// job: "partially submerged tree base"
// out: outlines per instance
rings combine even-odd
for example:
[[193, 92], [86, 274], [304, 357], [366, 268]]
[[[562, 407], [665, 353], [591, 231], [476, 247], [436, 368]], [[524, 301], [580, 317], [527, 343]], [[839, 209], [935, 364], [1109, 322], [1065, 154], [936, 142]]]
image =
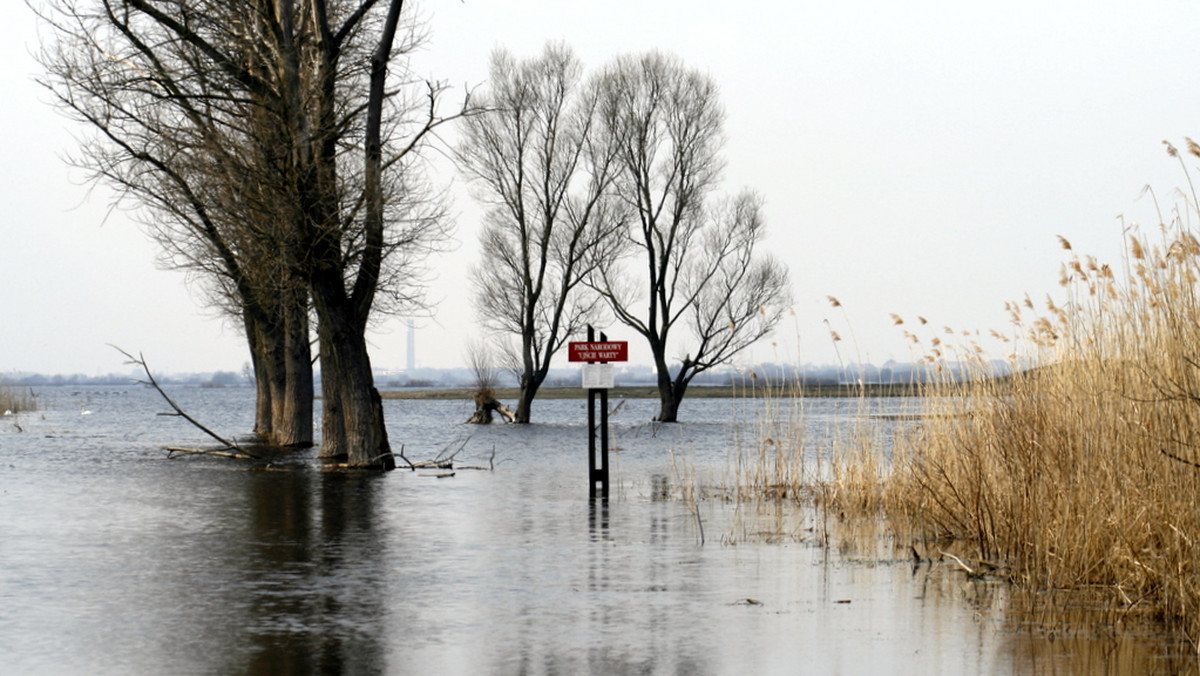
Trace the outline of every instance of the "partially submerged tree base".
[[[153, 376], [143, 356], [135, 357], [118, 347], [112, 346], [128, 358], [128, 363], [140, 366], [146, 375], [147, 380], [138, 382], [150, 385], [160, 394], [173, 410], [159, 415], [181, 417], [223, 445], [219, 448], [211, 449], [198, 449], [176, 446], [163, 447], [168, 453], [168, 460], [176, 454], [206, 455], [244, 460], [262, 460], [271, 456], [255, 452], [235, 442], [224, 438], [205, 426], [185, 412], [161, 387]], [[367, 464], [348, 464], [346, 455], [332, 458], [323, 467], [327, 469], [339, 468], [391, 470], [396, 468], [396, 462], [387, 440], [386, 431], [380, 433], [380, 454], [370, 459]], [[382, 401], [377, 391], [373, 390], [373, 401], [376, 419], [382, 422]], [[272, 446], [264, 448], [286, 450], [297, 446]]]
[[378, 454], [369, 458], [364, 462], [350, 462], [350, 454], [339, 454], [321, 457], [325, 462], [323, 469], [359, 469], [389, 471], [393, 470], [397, 467], [394, 453], [392, 452], [386, 429], [383, 422], [382, 399], [377, 389], [372, 386], [371, 391], [371, 400], [374, 419], [376, 427], [377, 446]]
[[515, 416], [506, 406], [495, 398], [495, 388], [498, 383], [498, 376], [493, 360], [493, 354], [487, 346], [481, 343], [474, 343], [468, 351], [468, 359], [475, 376], [475, 390], [474, 401], [477, 409], [465, 423], [470, 424], [491, 424], [493, 420], [493, 413], [497, 412], [509, 422], [515, 422]]
[[515, 416], [504, 404], [495, 398], [490, 390], [476, 392], [474, 399], [476, 406], [476, 410], [466, 422], [470, 424], [490, 424], [494, 421], [493, 412], [498, 413], [510, 423], [515, 421]]
[[349, 459], [346, 455], [335, 458], [324, 458], [321, 468], [326, 470], [333, 469], [348, 469], [389, 471], [396, 468], [395, 456], [389, 452], [371, 459], [369, 464], [364, 465], [360, 464], [351, 464], [345, 461]]

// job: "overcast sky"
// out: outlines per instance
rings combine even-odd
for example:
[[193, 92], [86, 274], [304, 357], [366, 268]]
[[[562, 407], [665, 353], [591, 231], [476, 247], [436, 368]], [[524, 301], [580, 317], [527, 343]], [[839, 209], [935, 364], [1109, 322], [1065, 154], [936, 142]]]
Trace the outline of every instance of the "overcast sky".
[[[921, 332], [1008, 330], [1004, 301], [1058, 294], [1059, 234], [1081, 251], [1112, 260], [1121, 246], [1121, 221], [1158, 222], [1151, 200], [1139, 194], [1149, 184], [1165, 204], [1187, 179], [1160, 143], [1200, 134], [1200, 3], [1183, 1], [950, 3], [946, 2], [766, 2], [741, 4], [670, 0], [612, 0], [608, 2], [424, 0], [431, 40], [413, 62], [419, 73], [462, 89], [485, 81], [490, 51], [502, 45], [520, 56], [536, 55], [548, 39], [568, 42], [589, 68], [598, 68], [615, 55], [654, 49], [672, 52], [719, 82], [727, 115], [725, 191], [753, 187], [765, 197], [770, 249], [784, 259], [793, 275], [796, 303], [775, 336], [742, 360], [837, 363], [825, 320], [843, 336], [840, 357], [848, 361], [912, 360], [921, 356], [901, 334], [922, 315], [930, 322]], [[240, 370], [249, 357], [238, 329], [202, 306], [182, 274], [157, 268], [155, 248], [125, 213], [110, 213], [104, 189], [89, 190], [61, 158], [72, 150], [74, 127], [47, 104], [48, 97], [35, 83], [36, 21], [24, 6], [14, 5], [0, 29], [4, 180], [0, 182], [0, 376], [15, 371], [93, 375], [125, 370], [110, 343], [143, 355], [161, 372]], [[431, 295], [442, 300], [435, 321], [423, 321], [417, 335], [418, 366], [458, 367], [476, 330], [464, 272], [475, 261], [478, 212], [458, 185], [458, 249], [431, 262], [440, 273]], [[375, 366], [404, 367], [406, 332], [397, 319], [371, 334]], [[647, 349], [633, 341], [631, 359], [648, 362]], [[634, 338], [617, 326], [609, 338]], [[844, 308], [831, 308], [826, 296], [838, 297]], [[908, 321], [895, 327], [892, 312]]]

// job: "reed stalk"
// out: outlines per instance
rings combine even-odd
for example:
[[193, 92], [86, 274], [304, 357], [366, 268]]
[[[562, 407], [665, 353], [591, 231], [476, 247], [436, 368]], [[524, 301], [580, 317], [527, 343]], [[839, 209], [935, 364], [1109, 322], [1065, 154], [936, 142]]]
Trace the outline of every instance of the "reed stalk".
[[1128, 259], [1117, 268], [1074, 253], [1063, 269], [1064, 302], [1047, 301], [1045, 313], [1032, 315], [1032, 303], [1010, 305], [1022, 352], [1039, 364], [999, 378], [980, 369], [968, 382], [932, 384], [920, 434], [901, 446], [887, 475], [879, 475], [885, 511], [917, 527], [923, 538], [967, 544], [972, 558], [1002, 562], [1013, 580], [1036, 590], [1083, 590], [1099, 593], [1117, 607], [1147, 613], [1183, 631], [1191, 640], [1200, 637], [1200, 323], [1200, 244], [1184, 222], [1177, 218], [1148, 236], [1136, 227], [1129, 235]]

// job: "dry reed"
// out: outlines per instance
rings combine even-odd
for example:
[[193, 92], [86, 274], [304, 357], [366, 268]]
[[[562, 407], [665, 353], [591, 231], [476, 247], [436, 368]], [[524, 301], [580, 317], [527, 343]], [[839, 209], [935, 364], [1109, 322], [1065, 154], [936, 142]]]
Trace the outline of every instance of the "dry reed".
[[[814, 538], [829, 546], [833, 533], [857, 523], [857, 517], [870, 512], [880, 515], [884, 493], [880, 479], [890, 448], [882, 430], [897, 426], [876, 416], [872, 402], [865, 396], [838, 398], [810, 398], [802, 383], [787, 383], [781, 378], [759, 378], [753, 373], [747, 382], [750, 397], [759, 407], [756, 419], [739, 424], [730, 455], [730, 471], [716, 492], [735, 504], [735, 529], [723, 537], [728, 542], [750, 539], [771, 541]], [[821, 510], [795, 509], [797, 504], [822, 506]], [[848, 522], [839, 521], [844, 516], [852, 517]]]
[[36, 410], [36, 400], [31, 391], [28, 393], [23, 393], [12, 387], [0, 382], [0, 413], [15, 414]]
[[1071, 590], [1095, 592], [1124, 611], [1142, 611], [1183, 631], [1193, 642], [1200, 634], [1200, 363], [1200, 243], [1179, 218], [1160, 226], [1152, 239], [1133, 227], [1119, 278], [1112, 266], [1076, 254], [1064, 265], [1062, 279], [1067, 298], [1060, 304], [1048, 299], [1044, 315], [1029, 316], [1030, 303], [1009, 305], [1023, 351], [1040, 365], [1003, 377], [989, 377], [980, 358], [976, 378], [961, 384], [941, 382], [933, 388], [919, 436], [899, 449], [890, 472], [880, 482], [886, 512], [920, 528], [923, 537], [970, 545], [964, 555], [1003, 563], [1012, 579], [1037, 590]]
[[[925, 341], [907, 332], [931, 372], [943, 375], [925, 384], [920, 424], [892, 440], [890, 459], [870, 433], [860, 430], [834, 439], [822, 462], [805, 462], [803, 433], [781, 439], [779, 424], [765, 424], [756, 457], [741, 456], [736, 482], [743, 496], [810, 498], [826, 512], [874, 520], [885, 513], [892, 532], [934, 558], [941, 549], [1036, 592], [1068, 590], [1102, 602], [1118, 617], [1153, 618], [1179, 630], [1194, 645], [1200, 645], [1200, 294], [1200, 242], [1189, 224], [1199, 201], [1194, 193], [1151, 233], [1130, 225], [1123, 258], [1115, 265], [1075, 253], [1069, 241], [1059, 238], [1069, 257], [1062, 270], [1063, 300], [1048, 299], [1040, 314], [1030, 297], [1008, 305], [1014, 327], [1010, 334], [992, 333], [1013, 345], [1008, 374], [995, 374], [987, 354], [969, 338], [960, 347], [944, 336]], [[1200, 158], [1200, 146], [1189, 143], [1189, 149]], [[804, 429], [795, 421], [782, 428]]]

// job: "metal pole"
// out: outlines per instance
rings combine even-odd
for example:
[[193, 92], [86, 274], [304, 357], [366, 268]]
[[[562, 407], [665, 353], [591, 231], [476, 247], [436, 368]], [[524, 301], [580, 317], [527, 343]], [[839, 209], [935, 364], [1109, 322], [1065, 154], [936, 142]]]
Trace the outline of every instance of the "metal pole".
[[[606, 499], [609, 497], [609, 452], [608, 389], [604, 388], [600, 391], [601, 425], [600, 433], [601, 437], [602, 468], [601, 472], [602, 492], [602, 497]], [[599, 338], [603, 342], [607, 342], [607, 337], [602, 331]]]
[[[596, 421], [595, 411], [596, 399], [596, 392], [594, 388], [589, 388], [588, 393], [588, 439], [589, 461], [588, 477], [589, 483], [589, 494], [591, 498], [597, 497], [597, 489], [596, 484], [597, 474]], [[595, 332], [593, 327], [589, 325], [587, 331], [587, 338], [588, 342], [594, 341]]]
[[592, 498], [596, 497], [597, 461], [596, 434], [595, 436], [596, 424], [595, 408], [596, 400], [596, 394], [594, 389], [589, 389], [588, 396], [588, 431], [589, 453], [589, 475], [590, 494]]
[[[608, 453], [609, 441], [608, 418], [608, 388], [600, 388], [588, 387], [588, 401], [589, 493], [592, 498], [601, 497], [605, 499], [609, 498], [609, 478]], [[589, 325], [587, 329], [587, 339], [589, 343], [595, 342], [595, 328]], [[599, 399], [600, 412], [600, 421], [597, 425], [596, 413], [597, 399]], [[607, 336], [601, 331], [600, 340], [607, 343]], [[600, 438], [600, 449], [597, 448], [597, 433]], [[588, 364], [607, 363], [603, 362], [588, 361]]]

